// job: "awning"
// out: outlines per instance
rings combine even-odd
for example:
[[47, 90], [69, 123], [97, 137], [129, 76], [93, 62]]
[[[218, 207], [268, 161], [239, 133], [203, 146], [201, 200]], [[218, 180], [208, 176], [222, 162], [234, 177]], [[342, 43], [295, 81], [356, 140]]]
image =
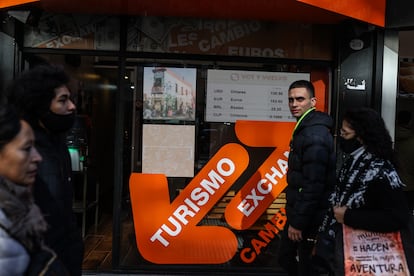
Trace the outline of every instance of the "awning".
[[41, 0], [41, 5], [45, 10], [53, 12], [73, 12], [111, 14], [122, 14], [148, 16], [162, 16], [185, 17], [203, 18], [226, 19], [238, 19], [259, 20], [280, 21], [284, 22], [289, 21], [311, 23], [336, 23], [346, 18], [334, 13], [299, 2], [295, 0], [200, 0], [196, 1], [192, 0], [115, 0], [73, 0], [69, 1], [51, 0]]
[[343, 1], [321, 0], [297, 0], [297, 1], [305, 3], [331, 11], [340, 14], [362, 21], [370, 23], [379, 26], [384, 27], [385, 25], [386, 0], [349, 0]]
[[41, 0], [1, 0], [0, 3], [0, 9], [4, 8], [17, 6], [29, 3], [37, 2]]
[[[348, 18], [352, 18], [383, 27], [385, 19], [385, 0], [349, 0], [343, 1], [321, 0], [201, 0], [197, 1], [191, 0], [77, 0], [64, 1], [60, 0], [38, 0], [41, 8], [47, 11], [57, 13], [113, 14], [148, 16], [162, 16], [224, 19], [247, 20], [258, 20], [284, 22], [296, 22], [320, 24], [336, 24]], [[18, 2], [22, 3], [32, 1], [5, 0], [6, 3]]]

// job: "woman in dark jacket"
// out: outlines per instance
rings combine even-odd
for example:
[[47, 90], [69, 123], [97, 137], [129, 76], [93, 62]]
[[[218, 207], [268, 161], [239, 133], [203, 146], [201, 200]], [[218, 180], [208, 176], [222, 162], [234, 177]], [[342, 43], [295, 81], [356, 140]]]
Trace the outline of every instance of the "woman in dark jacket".
[[340, 145], [343, 152], [349, 154], [338, 174], [337, 185], [331, 199], [331, 203], [333, 207], [333, 216], [326, 219], [324, 226], [331, 225], [336, 225], [337, 234], [336, 251], [337, 256], [336, 275], [344, 275], [344, 263], [342, 239], [342, 227], [338, 227], [338, 223], [347, 225], [355, 229], [361, 229], [376, 232], [394, 232], [405, 228], [410, 220], [409, 212], [403, 191], [403, 185], [394, 167], [393, 158], [392, 140], [386, 128], [383, 120], [377, 112], [368, 108], [360, 108], [346, 112], [342, 124]]
[[72, 209], [73, 195], [73, 190], [71, 174], [71, 166], [69, 154], [65, 141], [65, 134], [73, 125], [76, 107], [71, 100], [71, 94], [66, 85], [70, 79], [61, 68], [48, 65], [40, 65], [25, 72], [14, 81], [9, 98], [10, 103], [14, 104], [21, 114], [31, 125], [35, 133], [36, 141], [36, 146], [43, 158], [43, 162], [39, 165], [38, 174], [34, 188], [35, 202], [39, 205], [50, 227], [46, 235], [46, 242], [58, 255], [73, 276], [81, 275], [81, 271], [83, 256], [83, 241]]

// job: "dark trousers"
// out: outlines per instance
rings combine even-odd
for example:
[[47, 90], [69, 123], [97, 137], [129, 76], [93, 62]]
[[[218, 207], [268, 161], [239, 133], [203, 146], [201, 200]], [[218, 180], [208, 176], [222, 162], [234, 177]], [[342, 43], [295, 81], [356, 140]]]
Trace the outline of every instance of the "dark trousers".
[[410, 214], [414, 215], [414, 191], [412, 190], [408, 191], [404, 191], [407, 201], [409, 207], [411, 212], [413, 212]]
[[307, 241], [295, 242], [289, 239], [286, 226], [285, 230], [281, 234], [281, 238], [279, 246], [278, 259], [279, 265], [287, 272], [289, 276], [308, 276], [321, 275], [316, 265], [312, 260], [312, 251], [315, 243]]

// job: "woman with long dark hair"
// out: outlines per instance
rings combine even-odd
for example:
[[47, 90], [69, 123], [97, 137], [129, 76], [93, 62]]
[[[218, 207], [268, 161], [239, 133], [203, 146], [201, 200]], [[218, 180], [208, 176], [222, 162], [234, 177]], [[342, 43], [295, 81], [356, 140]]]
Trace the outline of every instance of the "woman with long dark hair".
[[375, 110], [368, 108], [351, 109], [344, 115], [340, 132], [340, 148], [348, 156], [339, 171], [337, 178], [337, 184], [330, 200], [333, 207], [331, 215], [326, 217], [322, 228], [330, 227], [336, 230], [336, 248], [335, 252], [336, 258], [335, 275], [344, 275], [343, 250], [341, 224], [348, 226], [354, 229], [360, 229], [375, 232], [387, 233], [398, 231], [407, 227], [410, 218], [409, 211], [402, 189], [404, 185], [400, 179], [394, 165], [394, 155], [391, 137], [382, 118]]

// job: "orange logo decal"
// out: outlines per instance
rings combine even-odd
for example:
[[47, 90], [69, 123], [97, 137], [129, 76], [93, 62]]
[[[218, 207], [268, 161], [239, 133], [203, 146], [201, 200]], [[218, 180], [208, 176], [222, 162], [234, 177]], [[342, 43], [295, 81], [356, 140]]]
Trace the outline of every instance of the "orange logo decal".
[[[130, 190], [137, 245], [142, 257], [151, 262], [161, 264], [215, 264], [224, 263], [232, 259], [237, 252], [238, 242], [235, 234], [228, 227], [214, 226], [200, 226], [199, 223], [225, 194], [247, 168], [249, 161], [248, 153], [242, 145], [231, 143], [223, 146], [209, 161], [174, 200], [170, 203], [168, 184], [166, 176], [162, 174], [148, 174], [132, 173], [130, 179]], [[243, 144], [253, 147], [272, 147], [276, 148], [236, 195], [227, 206], [225, 212], [225, 218], [229, 225], [236, 229], [244, 230], [254, 224], [286, 186], [287, 159], [288, 155], [289, 141], [295, 124], [291, 122], [273, 122], [237, 121], [235, 125], [236, 135]]]
[[235, 235], [229, 228], [216, 226], [196, 226], [200, 221], [230, 188], [247, 167], [249, 160], [247, 152], [240, 144], [227, 144], [221, 148], [176, 198], [171, 204], [165, 175], [157, 175], [133, 173], [130, 178], [130, 189], [134, 223], [136, 230], [136, 238], [139, 251], [145, 259], [154, 263], [165, 264], [196, 264], [206, 264], [223, 263], [229, 261], [236, 254], [238, 243]]
[[284, 189], [287, 185], [286, 176], [288, 165], [287, 159], [288, 157], [288, 147], [291, 135], [295, 124], [290, 122], [268, 122], [240, 121], [236, 122], [236, 134], [240, 141], [250, 146], [259, 147], [277, 147], [235, 196], [226, 208], [225, 215], [226, 220], [233, 228], [241, 230], [247, 229], [253, 225]]
[[276, 149], [267, 159], [234, 197], [227, 206], [225, 212], [226, 222], [234, 228], [241, 230], [250, 228], [259, 218], [272, 203], [277, 196], [282, 192], [287, 185], [286, 181], [287, 161], [288, 151], [284, 152]]
[[276, 236], [280, 231], [282, 231], [287, 221], [285, 209], [281, 208], [269, 221], [265, 226], [264, 224], [264, 229], [259, 231], [257, 238], [253, 238], [250, 242], [250, 247], [246, 247], [240, 250], [240, 258], [246, 263], [252, 263], [256, 258], [256, 257], [260, 255], [262, 251]]

